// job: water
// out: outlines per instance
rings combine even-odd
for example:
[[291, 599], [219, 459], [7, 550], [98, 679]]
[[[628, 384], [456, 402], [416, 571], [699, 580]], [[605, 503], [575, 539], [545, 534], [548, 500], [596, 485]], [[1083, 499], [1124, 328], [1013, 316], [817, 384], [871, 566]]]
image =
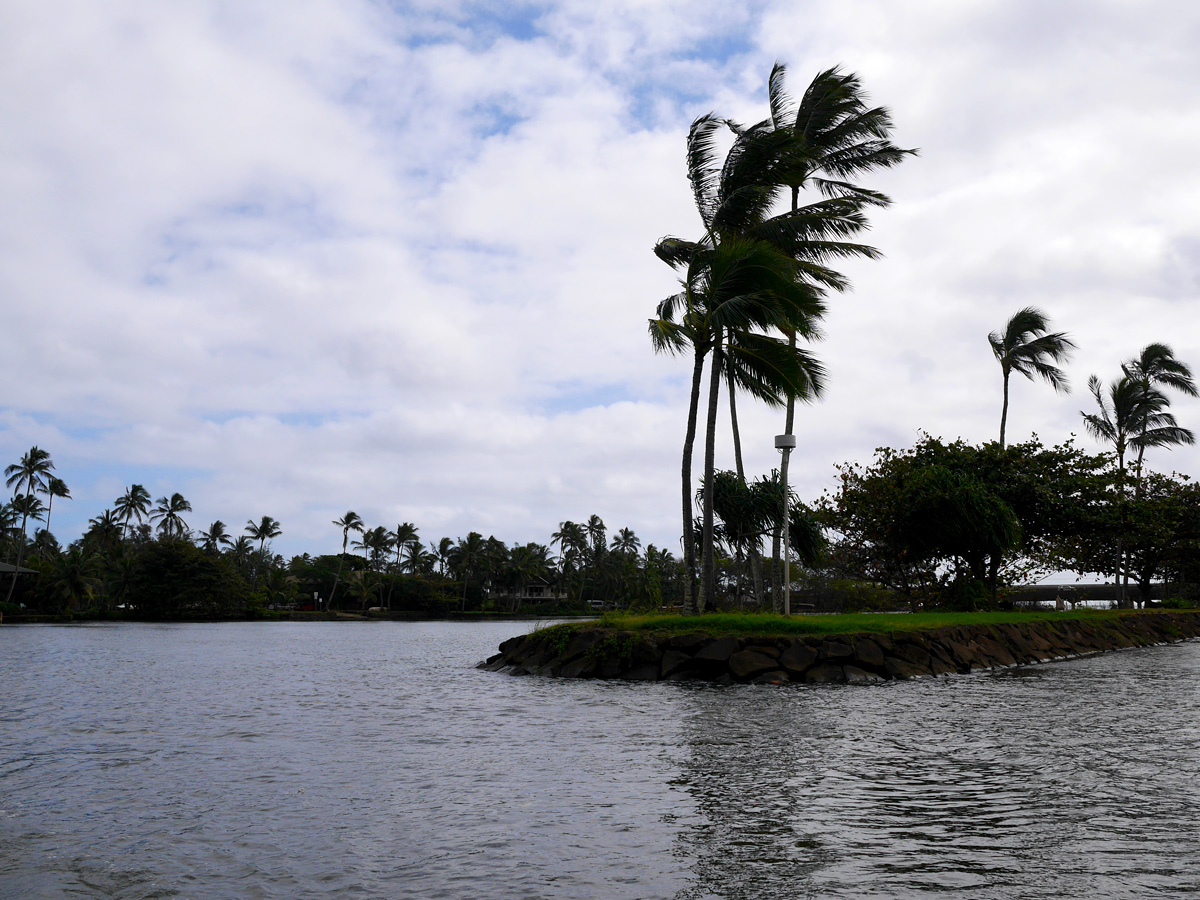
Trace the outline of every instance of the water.
[[256, 623], [0, 628], [0, 899], [13, 898], [633, 898], [1135, 898], [1200, 894], [1200, 793], [1193, 774], [1200, 750], [1197, 710], [1200, 643], [1189, 643], [993, 674], [857, 688], [632, 684], [517, 678], [472, 669], [520, 624]]

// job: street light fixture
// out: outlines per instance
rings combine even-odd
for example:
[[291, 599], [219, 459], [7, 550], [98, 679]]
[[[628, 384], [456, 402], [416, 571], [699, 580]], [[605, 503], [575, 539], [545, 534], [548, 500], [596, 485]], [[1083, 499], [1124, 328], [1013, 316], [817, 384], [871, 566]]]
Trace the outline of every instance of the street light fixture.
[[782, 480], [782, 528], [784, 536], [784, 598], [783, 611], [785, 616], [790, 616], [790, 528], [787, 475], [787, 461], [791, 452], [796, 446], [796, 437], [792, 434], [781, 434], [775, 436], [775, 447], [783, 454], [784, 464], [781, 468]]

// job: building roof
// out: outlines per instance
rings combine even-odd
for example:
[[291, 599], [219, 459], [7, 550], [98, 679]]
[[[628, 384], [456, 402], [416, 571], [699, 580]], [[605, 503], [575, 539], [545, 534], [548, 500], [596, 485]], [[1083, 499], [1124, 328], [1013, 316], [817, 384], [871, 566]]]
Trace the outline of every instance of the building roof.
[[21, 574], [36, 574], [36, 570], [31, 569], [24, 567], [19, 567], [6, 563], [0, 562], [0, 574], [10, 574], [16, 571]]

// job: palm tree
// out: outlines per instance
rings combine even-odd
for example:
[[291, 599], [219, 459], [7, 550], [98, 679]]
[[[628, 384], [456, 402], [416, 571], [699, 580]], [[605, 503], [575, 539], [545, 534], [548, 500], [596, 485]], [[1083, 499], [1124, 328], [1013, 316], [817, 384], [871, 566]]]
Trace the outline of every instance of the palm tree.
[[98, 516], [90, 520], [88, 530], [84, 536], [85, 540], [93, 544], [103, 553], [108, 553], [122, 541], [122, 529], [119, 518], [113, 510], [105, 510]]
[[[887, 207], [891, 198], [847, 180], [864, 173], [896, 165], [919, 151], [899, 148], [890, 141], [893, 124], [887, 107], [869, 107], [858, 76], [835, 67], [819, 73], [811, 82], [795, 109], [785, 87], [786, 67], [777, 62], [767, 80], [771, 120], [775, 129], [789, 131], [793, 140], [781, 180], [791, 193], [791, 218], [801, 221], [832, 212], [837, 226], [832, 233], [847, 238], [868, 225], [860, 209], [871, 206]], [[823, 241], [812, 244], [801, 244], [793, 255], [810, 267], [805, 274], [815, 282], [838, 292], [849, 288], [848, 282], [838, 273], [820, 264], [830, 256], [877, 257], [874, 248], [848, 243], [836, 244], [836, 252], [826, 253]], [[772, 541], [772, 594], [777, 607], [782, 588], [779, 564], [781, 536], [776, 531]], [[787, 397], [784, 434], [794, 434], [795, 399], [810, 400], [819, 395], [819, 390], [811, 397]], [[813, 186], [825, 200], [799, 207], [800, 191]], [[790, 454], [784, 454], [779, 477], [787, 484]], [[795, 348], [797, 334], [788, 331], [789, 347]], [[745, 480], [741, 462], [737, 457], [737, 472]]]
[[355, 511], [348, 511], [343, 517], [333, 520], [333, 523], [343, 530], [343, 545], [339, 561], [339, 565], [327, 606], [328, 610], [332, 608], [340, 578], [347, 549], [349, 531], [361, 532], [364, 526], [361, 518]]
[[182, 537], [187, 533], [188, 527], [181, 514], [192, 511], [191, 505], [180, 493], [176, 492], [169, 497], [164, 496], [157, 499], [155, 508], [151, 511], [150, 520], [157, 523], [158, 532], [165, 538]]
[[[1163, 394], [1144, 380], [1138, 380], [1125, 373], [1121, 378], [1111, 384], [1106, 393], [1100, 379], [1094, 375], [1089, 378], [1088, 387], [1099, 407], [1099, 413], [1091, 414], [1081, 412], [1087, 429], [1093, 436], [1112, 445], [1117, 457], [1123, 523], [1126, 467], [1126, 454], [1130, 446], [1142, 453], [1147, 446], [1169, 446], [1195, 443], [1191, 430], [1179, 427], [1173, 415], [1165, 411], [1170, 402]], [[1123, 607], [1126, 603], [1125, 582], [1122, 577], [1124, 566], [1124, 529], [1123, 524], [1118, 536], [1116, 576], [1120, 585], [1119, 604]]]
[[245, 530], [249, 537], [260, 541], [259, 553], [263, 553], [265, 546], [265, 541], [280, 536], [282, 532], [278, 521], [269, 516], [263, 516], [258, 524], [249, 519]]
[[113, 508], [124, 524], [122, 535], [124, 537], [131, 519], [136, 518], [139, 525], [149, 513], [151, 500], [151, 496], [144, 486], [137, 484], [133, 484], [127, 489], [126, 493], [116, 500]]
[[486, 543], [480, 533], [471, 531], [465, 539], [460, 539], [449, 555], [450, 564], [462, 580], [462, 593], [461, 610], [465, 612], [465, 597], [468, 580], [486, 563]]
[[[421, 546], [419, 540], [417, 527], [412, 523], [400, 523], [394, 532], [389, 532], [387, 536], [389, 543], [396, 551], [396, 571], [400, 572], [401, 553], [413, 544], [419, 550]], [[392, 594], [395, 584], [395, 578], [390, 581], [385, 606], [389, 612]]]
[[1070, 392], [1066, 376], [1054, 363], [1065, 362], [1076, 345], [1064, 332], [1048, 333], [1048, 318], [1044, 313], [1034, 307], [1026, 307], [1014, 314], [1007, 322], [1003, 332], [991, 332], [988, 337], [991, 348], [1002, 369], [1003, 385], [1003, 399], [999, 438], [1001, 449], [1005, 448], [1007, 415], [1009, 404], [1009, 384], [1011, 373], [1016, 372], [1033, 381], [1035, 375], [1042, 378], [1057, 391]]
[[29, 499], [36, 500], [36, 493], [44, 491], [54, 466], [50, 454], [35, 445], [15, 463], [5, 467], [6, 486], [14, 489], [14, 506], [16, 502], [16, 497], [23, 494], [27, 498], [21, 513], [21, 525], [16, 564], [6, 597], [6, 602], [11, 602], [25, 549], [27, 523], [30, 508]]
[[436, 557], [439, 573], [443, 578], [446, 573], [446, 567], [450, 553], [454, 545], [454, 541], [448, 537], [442, 537], [436, 545], [430, 543], [430, 548]]
[[[1145, 395], [1159, 386], [1172, 388], [1192, 397], [1196, 397], [1198, 393], [1190, 368], [1184, 363], [1176, 359], [1170, 347], [1160, 343], [1153, 343], [1146, 346], [1137, 357], [1122, 365], [1123, 372], [1134, 380]], [[1140, 493], [1143, 459], [1146, 447], [1161, 445], [1150, 442], [1144, 432], [1138, 434], [1138, 452], [1135, 468], [1135, 487]]]
[[224, 523], [220, 520], [215, 520], [207, 531], [202, 531], [199, 536], [202, 540], [201, 548], [214, 555], [219, 555], [221, 548], [231, 546], [232, 541]]
[[65, 482], [55, 476], [50, 476], [47, 480], [46, 492], [49, 498], [47, 506], [46, 531], [50, 531], [50, 525], [53, 499], [57, 497], [65, 499], [71, 499], [70, 491]]

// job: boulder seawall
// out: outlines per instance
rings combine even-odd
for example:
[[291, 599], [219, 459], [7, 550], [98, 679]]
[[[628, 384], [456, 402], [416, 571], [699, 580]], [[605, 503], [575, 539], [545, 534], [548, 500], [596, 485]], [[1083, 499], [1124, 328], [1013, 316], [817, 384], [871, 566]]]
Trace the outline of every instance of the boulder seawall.
[[1200, 637], [1200, 612], [1166, 612], [1154, 611], [1094, 620], [1080, 619], [1044, 620], [1020, 623], [954, 626], [912, 631], [789, 636], [760, 635], [661, 634], [596, 627], [541, 631], [508, 639], [499, 646], [500, 652], [479, 664], [481, 668], [513, 674], [581, 678], [611, 678], [642, 681], [701, 680], [722, 683], [836, 683], [869, 684], [889, 680], [960, 673], [1067, 659], [1106, 651], [1170, 643]]

